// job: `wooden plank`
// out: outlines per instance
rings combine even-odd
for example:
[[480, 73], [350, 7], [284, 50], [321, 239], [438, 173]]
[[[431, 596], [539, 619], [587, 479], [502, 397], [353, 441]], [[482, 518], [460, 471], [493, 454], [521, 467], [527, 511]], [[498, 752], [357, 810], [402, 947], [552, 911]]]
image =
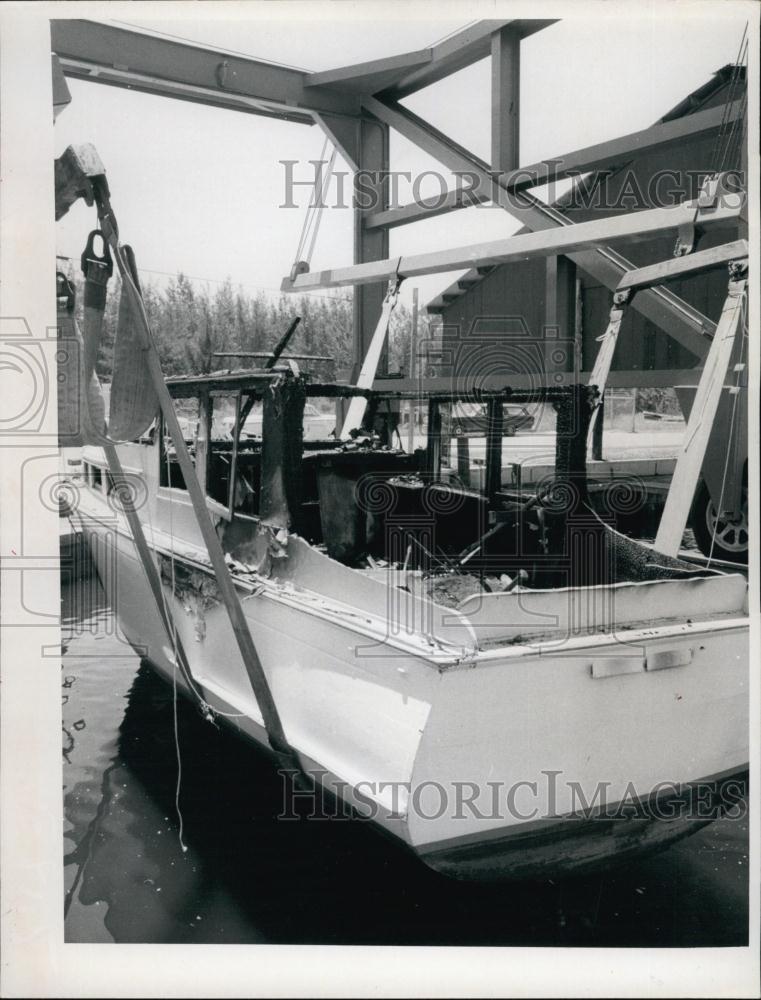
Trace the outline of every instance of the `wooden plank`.
[[635, 241], [646, 240], [656, 234], [694, 222], [703, 229], [725, 226], [739, 215], [742, 198], [738, 195], [725, 197], [726, 205], [720, 205], [709, 211], [698, 209], [696, 200], [672, 207], [655, 209], [551, 228], [490, 242], [444, 250], [307, 273], [283, 280], [281, 289], [287, 292], [367, 284], [387, 280], [398, 274], [406, 278], [492, 264], [501, 264], [537, 257], [547, 257], [559, 254], [570, 255], [597, 245], [618, 240]]
[[[386, 341], [391, 313], [398, 298], [398, 286], [393, 285], [388, 290], [379, 319], [362, 363], [362, 367], [356, 382], [357, 388], [366, 389], [371, 388], [376, 376]], [[368, 403], [367, 397], [355, 396], [351, 400], [340, 434], [341, 439], [349, 437], [351, 432], [360, 428]]]
[[[485, 191], [491, 185], [493, 200], [532, 231], [570, 225], [569, 219], [556, 209], [525, 193], [517, 193], [504, 188], [499, 178], [494, 179], [485, 163], [424, 120], [397, 104], [390, 105], [374, 98], [363, 98], [362, 103], [374, 115], [454, 171], [478, 178]], [[643, 290], [635, 300], [635, 308], [699, 358], [705, 357], [708, 347], [703, 337], [712, 335], [716, 326], [705, 316], [665, 288]], [[577, 265], [592, 277], [610, 289], [615, 289], [623, 274], [635, 266], [611, 248], [605, 246], [569, 254]]]
[[679, 550], [697, 485], [707, 446], [713, 427], [746, 297], [747, 279], [730, 281], [728, 294], [697, 390], [669, 491], [661, 517], [654, 545], [655, 550], [675, 557]]
[[[523, 167], [508, 170], [500, 181], [506, 189], [517, 192], [584, 172], [613, 167], [633, 158], [672, 147], [689, 138], [699, 138], [717, 130], [725, 119], [732, 122], [743, 116], [743, 102], [737, 101], [728, 106], [721, 105], [664, 123], [659, 122], [648, 128]], [[481, 204], [492, 199], [491, 185], [476, 184], [470, 193], [459, 188], [439, 196], [372, 214], [368, 221], [368, 227], [393, 227], [440, 215], [474, 204]]]
[[739, 260], [748, 257], [748, 242], [742, 239], [679, 257], [673, 258], [630, 271], [622, 279], [618, 286], [619, 291], [637, 289], [672, 280], [688, 275], [698, 274], [720, 266], [734, 260]]

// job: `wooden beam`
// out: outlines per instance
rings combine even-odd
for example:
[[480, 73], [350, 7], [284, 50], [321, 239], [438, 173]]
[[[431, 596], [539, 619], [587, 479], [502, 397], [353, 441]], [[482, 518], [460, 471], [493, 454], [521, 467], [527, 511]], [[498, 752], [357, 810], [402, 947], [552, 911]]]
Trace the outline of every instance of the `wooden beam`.
[[491, 194], [459, 187], [454, 190], [405, 205], [371, 213], [368, 217], [367, 228], [393, 228], [425, 219], [433, 218], [457, 210], [479, 204], [483, 204], [491, 200]]
[[318, 86], [341, 89], [363, 93], [374, 93], [391, 86], [405, 73], [429, 64], [432, 58], [432, 50], [428, 48], [395, 56], [382, 58], [319, 72], [309, 73], [304, 84], [309, 87]]
[[[504, 188], [499, 178], [494, 179], [485, 163], [425, 121], [398, 104], [390, 105], [373, 98], [364, 98], [362, 103], [374, 115], [454, 171], [477, 177], [485, 190], [491, 186], [493, 200], [532, 231], [569, 226], [571, 222], [562, 213], [526, 193], [517, 193]], [[708, 352], [704, 337], [713, 333], [715, 326], [710, 319], [665, 288], [643, 290], [635, 299], [635, 308], [700, 359]], [[615, 289], [623, 274], [634, 267], [628, 260], [608, 247], [604, 247], [569, 254], [575, 263], [589, 275], [610, 289]]]
[[713, 228], [725, 226], [738, 217], [742, 199], [738, 194], [723, 198], [728, 203], [709, 210], [699, 209], [696, 201], [669, 208], [663, 208], [609, 217], [452, 249], [379, 260], [368, 263], [307, 273], [283, 280], [281, 289], [288, 292], [369, 284], [386, 281], [398, 274], [405, 278], [475, 267], [488, 264], [502, 264], [538, 257], [546, 257], [558, 254], [570, 255], [600, 244], [620, 240], [631, 242], [650, 239], [655, 235], [693, 223], [702, 228]]
[[314, 120], [337, 149], [350, 169], [355, 173], [360, 169], [358, 160], [360, 139], [360, 120], [349, 117], [315, 112], [313, 116]]
[[[721, 105], [664, 123], [657, 123], [649, 128], [516, 169], [508, 168], [500, 183], [509, 191], [517, 192], [589, 171], [616, 167], [630, 159], [677, 146], [686, 139], [698, 138], [716, 131], [725, 120], [732, 122], [743, 116], [743, 102], [737, 101], [728, 106]], [[492, 197], [491, 183], [484, 185], [477, 183], [470, 190], [463, 187], [438, 196], [373, 214], [368, 219], [368, 227], [395, 227], [490, 201]]]
[[66, 76], [258, 114], [263, 114], [311, 124], [312, 120], [308, 112], [319, 111], [358, 115], [358, 96], [337, 90], [306, 85], [310, 73], [190, 43], [181, 42], [140, 31], [87, 20], [62, 18], [51, 20], [51, 43]]
[[555, 20], [524, 19], [520, 20], [481, 20], [444, 40], [431, 48], [431, 59], [426, 65], [401, 75], [397, 82], [384, 92], [384, 97], [398, 100], [434, 83], [451, 74], [489, 56], [491, 49], [491, 35], [505, 27], [511, 25], [520, 38], [524, 38], [554, 24]]
[[491, 164], [493, 170], [510, 171], [519, 167], [520, 45], [520, 33], [515, 27], [508, 26], [491, 35]]
[[[533, 392], [539, 387], [549, 389], [580, 383], [589, 384], [592, 372], [536, 373], [514, 373], [470, 378], [458, 377], [457, 390], [470, 398], [476, 388], [486, 391], [494, 391], [502, 389], [507, 381], [514, 390]], [[607, 381], [608, 388], [670, 388], [676, 385], [696, 385], [702, 372], [700, 367], [692, 369], [668, 370], [612, 370]], [[379, 379], [374, 382], [373, 390], [382, 393], [401, 394], [406, 398], [420, 398], [420, 382], [415, 379]], [[452, 393], [454, 385], [453, 378], [446, 376], [432, 376], [425, 379], [425, 393]]]
[[673, 258], [630, 271], [622, 278], [618, 286], [618, 291], [634, 290], [662, 283], [689, 275], [694, 275], [719, 267], [732, 261], [748, 257], [748, 242], [742, 239], [679, 257]]
[[654, 544], [656, 551], [673, 556], [677, 555], [681, 544], [722, 392], [736, 336], [742, 317], [746, 297], [747, 277], [730, 279], [728, 294], [695, 396], [671, 483]]

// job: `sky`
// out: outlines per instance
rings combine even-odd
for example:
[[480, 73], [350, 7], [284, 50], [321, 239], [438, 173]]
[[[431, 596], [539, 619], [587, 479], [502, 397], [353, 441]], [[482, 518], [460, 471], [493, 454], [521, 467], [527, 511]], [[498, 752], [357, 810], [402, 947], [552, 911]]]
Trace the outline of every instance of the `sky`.
[[[319, 129], [70, 79], [72, 102], [55, 123], [56, 156], [72, 143], [93, 142], [105, 164], [122, 239], [134, 247], [143, 278], [161, 284], [181, 270], [212, 292], [227, 277], [253, 295], [259, 288], [275, 295], [294, 260], [309, 192], [300, 188], [301, 208], [285, 209], [285, 159], [299, 161], [297, 177], [310, 178], [308, 160], [320, 158], [324, 137]], [[522, 41], [520, 163], [526, 164], [647, 127], [736, 57], [745, 22], [735, 8], [660, 4], [630, 4], [635, 16], [570, 17]], [[372, 20], [356, 4], [345, 5], [340, 21], [318, 4], [312, 9], [323, 16], [307, 21], [293, 17], [264, 20], [255, 3], [248, 6], [252, 16], [227, 21], [189, 16], [189, 6], [177, 3], [171, 20], [133, 19], [115, 22], [314, 71], [424, 48], [470, 22], [465, 18], [434, 18], [402, 19], [402, 7], [388, 6], [389, 17]], [[403, 103], [484, 159], [490, 158], [490, 60], [484, 60], [407, 98]], [[472, 208], [392, 230], [391, 256], [442, 249], [511, 235], [519, 225], [499, 208]], [[352, 212], [346, 207], [324, 210], [311, 270], [352, 263]], [[89, 230], [95, 226], [94, 211], [80, 202], [58, 225], [58, 253], [79, 260]], [[417, 173], [429, 169], [451, 174], [392, 131], [390, 169]], [[462, 272], [417, 278], [421, 303], [431, 300]], [[406, 281], [401, 300], [410, 302], [413, 285]], [[401, 185], [401, 202], [412, 201], [410, 188]], [[339, 156], [335, 169], [349, 171]]]

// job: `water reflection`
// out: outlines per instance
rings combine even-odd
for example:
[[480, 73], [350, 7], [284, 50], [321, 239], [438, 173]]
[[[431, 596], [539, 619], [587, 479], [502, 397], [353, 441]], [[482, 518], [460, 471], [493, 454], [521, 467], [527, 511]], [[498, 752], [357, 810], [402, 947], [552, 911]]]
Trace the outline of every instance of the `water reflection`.
[[490, 886], [453, 882], [429, 871], [403, 850], [360, 821], [277, 821], [283, 799], [282, 781], [262, 752], [203, 720], [190, 703], [179, 701], [178, 725], [182, 762], [181, 805], [187, 853], [180, 847], [175, 800], [177, 773], [171, 687], [154, 677], [119, 639], [100, 589], [80, 583], [64, 592], [65, 653], [62, 668], [66, 893], [66, 935], [67, 941], [387, 944], [640, 945], [739, 945], [747, 940], [747, 821], [721, 820], [663, 853], [604, 874], [562, 881]]

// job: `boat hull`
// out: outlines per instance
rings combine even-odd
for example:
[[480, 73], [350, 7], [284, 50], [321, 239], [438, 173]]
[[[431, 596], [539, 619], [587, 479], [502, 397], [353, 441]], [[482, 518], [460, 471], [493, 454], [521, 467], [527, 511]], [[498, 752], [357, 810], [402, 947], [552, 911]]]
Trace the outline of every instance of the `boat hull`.
[[[626, 642], [606, 636], [586, 636], [558, 648], [494, 648], [469, 656], [436, 660], [395, 641], [370, 640], [361, 614], [341, 616], [329, 603], [284, 586], [266, 592], [254, 586], [241, 594], [241, 602], [290, 741], [319, 785], [411, 849], [430, 868], [452, 878], [493, 880], [544, 877], [584, 871], [663, 847], [696, 831], [720, 813], [716, 805], [706, 813], [688, 809], [675, 816], [608, 815], [597, 808], [600, 786], [606, 786], [606, 804], [649, 801], [660, 781], [674, 788], [720, 780], [719, 798], [722, 802], [747, 767], [747, 618], [627, 632]], [[214, 574], [176, 552], [169, 574], [164, 566], [165, 595], [200, 693], [221, 719], [266, 749], [266, 733], [223, 606], [212, 599]], [[127, 639], [158, 673], [187, 693], [129, 534], [95, 515], [84, 520], [96, 567]], [[490, 811], [481, 798], [475, 808], [465, 799], [474, 787], [482, 795], [497, 790], [498, 808]], [[577, 814], [579, 801], [593, 806]], [[547, 775], [561, 776], [553, 789]]]
[[[722, 815], [742, 816], [744, 809], [742, 797], [747, 792], [748, 770], [741, 771], [696, 783], [687, 790], [659, 802], [655, 816], [653, 806], [641, 802], [621, 810], [621, 815], [564, 817], [560, 820], [521, 824], [516, 830], [502, 836], [466, 838], [416, 851], [421, 860], [433, 870], [452, 878], [473, 881], [506, 881], [580, 875], [612, 867], [667, 848], [676, 842], [692, 835]], [[702, 816], [694, 814], [690, 801], [693, 789], [700, 791]]]

